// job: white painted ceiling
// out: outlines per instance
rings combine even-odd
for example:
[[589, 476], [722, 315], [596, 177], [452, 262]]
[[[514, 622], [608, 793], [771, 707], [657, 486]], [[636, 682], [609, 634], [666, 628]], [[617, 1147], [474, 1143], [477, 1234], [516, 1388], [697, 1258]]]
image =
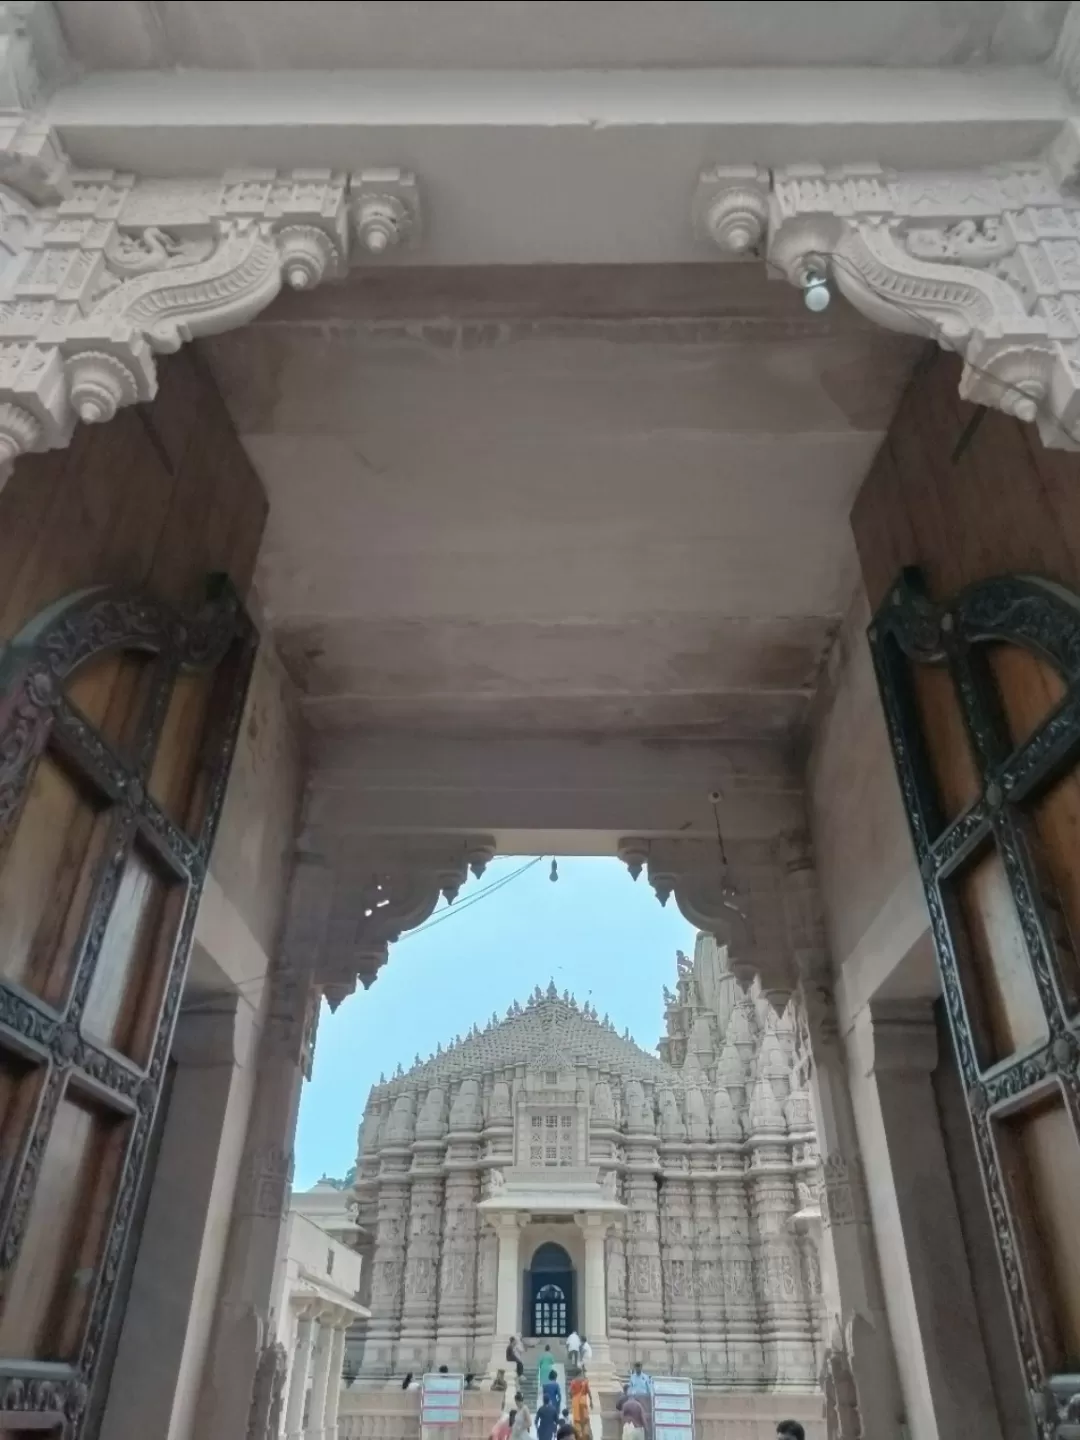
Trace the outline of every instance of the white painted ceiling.
[[616, 732], [649, 736], [784, 736], [803, 723], [817, 669], [855, 581], [846, 516], [916, 354], [911, 342], [869, 327], [838, 301], [824, 317], [810, 317], [791, 288], [767, 280], [760, 265], [359, 271], [344, 285], [283, 297], [259, 322], [203, 344], [272, 504], [256, 583], [315, 727], [495, 732]]
[[503, 3], [499, 0], [442, 0], [438, 3], [346, 3], [342, 0], [287, 0], [257, 4], [250, 0], [62, 0], [58, 7], [73, 55], [83, 67], [93, 69], [201, 68], [266, 70], [363, 68], [508, 69], [821, 65], [944, 66], [1041, 62], [1051, 52], [1066, 7], [1062, 0], [879, 0], [873, 4], [824, 4], [793, 0], [759, 0], [753, 4], [672, 0], [643, 0], [615, 5], [608, 0], [556, 0], [552, 3]]

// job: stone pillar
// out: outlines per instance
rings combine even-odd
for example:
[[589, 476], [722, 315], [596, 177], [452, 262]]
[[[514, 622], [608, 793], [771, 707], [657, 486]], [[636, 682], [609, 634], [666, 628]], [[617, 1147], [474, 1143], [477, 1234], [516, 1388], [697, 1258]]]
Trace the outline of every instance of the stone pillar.
[[[819, 1257], [827, 1352], [838, 1355], [853, 1377], [864, 1434], [893, 1440], [901, 1434], [903, 1407], [868, 1205], [844, 1048], [840, 1038], [822, 916], [808, 838], [800, 833], [785, 837], [782, 853], [784, 910], [787, 933], [799, 978], [800, 1011], [806, 1028], [808, 1082], [822, 1166], [818, 1196], [822, 1220]], [[857, 1332], [858, 1348], [851, 1343]]]
[[664, 1311], [674, 1373], [699, 1380], [703, 1378], [699, 1322], [693, 1285], [694, 1255], [692, 1236], [690, 1185], [685, 1141], [662, 1138], [660, 1149], [663, 1181], [659, 1194], [659, 1211], [664, 1292]]
[[615, 1379], [607, 1327], [607, 1304], [605, 1264], [606, 1256], [606, 1236], [611, 1227], [611, 1218], [608, 1213], [582, 1213], [575, 1217], [585, 1236], [584, 1323], [579, 1330], [588, 1340], [593, 1352], [588, 1374], [601, 1384], [613, 1384]]
[[331, 1353], [334, 1343], [335, 1331], [323, 1321], [326, 1314], [325, 1309], [316, 1321], [315, 1340], [313, 1351], [311, 1396], [308, 1414], [308, 1425], [304, 1432], [305, 1440], [323, 1440], [323, 1429], [327, 1398]]
[[754, 1290], [748, 1197], [745, 1183], [741, 1131], [738, 1140], [729, 1134], [718, 1144], [715, 1204], [719, 1233], [719, 1245], [724, 1288], [725, 1334], [723, 1369], [719, 1375], [709, 1375], [712, 1382], [728, 1385], [737, 1383], [750, 1386], [761, 1385], [764, 1371], [760, 1328]]
[[809, 1326], [802, 1280], [802, 1259], [797, 1240], [788, 1223], [798, 1208], [785, 1135], [787, 1122], [769, 1082], [762, 1076], [755, 1082], [749, 1107], [751, 1160], [748, 1179], [751, 1207], [756, 1296], [760, 1315], [765, 1384], [771, 1388], [813, 1389], [817, 1381], [813, 1339]]
[[321, 936], [322, 890], [331, 878], [326, 870], [298, 861], [290, 887], [289, 912], [280, 951], [268, 977], [249, 1116], [221, 1274], [213, 1333], [198, 1391], [194, 1432], [208, 1440], [230, 1440], [247, 1430], [260, 1354], [273, 1338], [273, 1317], [281, 1299], [286, 1214], [292, 1178], [294, 1133], [302, 1083], [310, 1064], [320, 1000], [313, 978], [315, 956]]
[[311, 1361], [316, 1319], [314, 1310], [305, 1308], [298, 1312], [299, 1316], [289, 1377], [285, 1424], [286, 1440], [302, 1440], [304, 1411]]
[[378, 1178], [377, 1222], [372, 1267], [371, 1310], [360, 1374], [365, 1379], [387, 1378], [394, 1373], [395, 1352], [400, 1335], [410, 1189], [408, 1176], [414, 1121], [414, 1097], [407, 1092], [396, 1097], [380, 1138], [380, 1164]]
[[720, 1383], [727, 1374], [724, 1315], [724, 1276], [719, 1239], [719, 1228], [715, 1205], [713, 1178], [715, 1159], [706, 1143], [691, 1146], [690, 1195], [691, 1199], [693, 1271], [702, 1359], [702, 1377], [706, 1382]]
[[334, 1325], [329, 1365], [323, 1428], [323, 1440], [338, 1440], [338, 1419], [347, 1328], [349, 1321], [349, 1316], [343, 1316]]
[[626, 1202], [628, 1207], [627, 1258], [629, 1333], [628, 1340], [632, 1363], [640, 1359], [648, 1370], [666, 1374], [670, 1363], [663, 1309], [663, 1291], [658, 1206], [657, 1179], [659, 1168], [652, 1097], [639, 1081], [629, 1081], [626, 1087], [625, 1105], [627, 1140], [626, 1179]]
[[397, 1369], [420, 1373], [430, 1368], [433, 1360], [435, 1335], [443, 1186], [440, 1176], [422, 1176], [414, 1173], [412, 1180], [400, 1339], [397, 1352]]
[[[451, 1104], [445, 1164], [446, 1176], [436, 1332], [436, 1365], [446, 1363], [451, 1370], [469, 1371], [477, 1368], [474, 1338], [477, 1314], [478, 1232], [476, 1206], [481, 1192], [478, 1168], [481, 1115], [479, 1086], [475, 1078], [463, 1081]], [[486, 1350], [479, 1364], [486, 1364]]]
[[491, 1222], [498, 1238], [497, 1289], [495, 1327], [489, 1364], [489, 1378], [494, 1378], [496, 1370], [507, 1367], [505, 1353], [510, 1337], [518, 1332], [520, 1325], [520, 1267], [519, 1263], [520, 1217], [516, 1212], [493, 1212]]
[[496, 1232], [488, 1225], [481, 1225], [477, 1242], [476, 1307], [472, 1345], [474, 1358], [473, 1367], [476, 1374], [487, 1365], [495, 1333], [496, 1307], [496, 1295], [499, 1241]]
[[992, 1440], [1001, 1440], [1001, 1428], [975, 1303], [968, 1262], [930, 1076], [937, 1063], [937, 1038], [930, 1007], [923, 1002], [915, 1005], [897, 1003], [868, 1006], [857, 1016], [853, 1034], [853, 1060], [877, 1093], [875, 1110], [884, 1143], [881, 1164], [875, 1155], [875, 1178], [892, 1191], [891, 1213], [878, 1237], [889, 1254], [882, 1262], [888, 1276], [890, 1303], [906, 1312], [903, 1332], [918, 1335], [918, 1343], [900, 1356], [912, 1440], [934, 1440], [967, 1432]]
[[[616, 1216], [606, 1244], [608, 1320], [608, 1335], [613, 1364], [619, 1373], [627, 1371], [631, 1362], [628, 1343], [626, 1229], [626, 1216]], [[620, 1199], [622, 1183], [620, 1179], [619, 1186]]]

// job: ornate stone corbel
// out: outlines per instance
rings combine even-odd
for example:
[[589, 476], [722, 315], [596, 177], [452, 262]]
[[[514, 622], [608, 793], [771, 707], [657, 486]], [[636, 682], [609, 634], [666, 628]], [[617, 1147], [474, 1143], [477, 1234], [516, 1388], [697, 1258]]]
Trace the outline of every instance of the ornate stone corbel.
[[692, 925], [713, 935], [728, 951], [731, 971], [744, 987], [759, 976], [763, 988], [773, 996], [778, 1009], [783, 1010], [795, 984], [786, 953], [774, 946], [763, 944], [755, 935], [751, 887], [740, 883], [738, 863], [724, 864], [715, 843], [703, 841], [624, 837], [616, 849], [635, 881], [643, 871], [662, 906], [673, 896], [678, 909]]
[[496, 850], [493, 838], [481, 836], [430, 842], [389, 842], [367, 846], [362, 853], [336, 857], [334, 891], [327, 925], [315, 964], [315, 977], [332, 1009], [355, 990], [357, 980], [368, 989], [387, 958], [389, 945], [430, 917], [441, 897], [451, 904], [470, 874], [479, 879]]
[[419, 191], [415, 177], [411, 173], [392, 168], [362, 170], [354, 172], [350, 180], [350, 201], [354, 231], [358, 245], [368, 258], [384, 256], [395, 249], [417, 244], [420, 234], [421, 215]]
[[[719, 169], [701, 175], [693, 205], [698, 233], [731, 255], [761, 249], [772, 272], [801, 288], [826, 276], [860, 312], [883, 327], [932, 339], [963, 357], [962, 396], [1036, 424], [1047, 446], [1073, 449], [1080, 441], [1080, 199], [1075, 182], [1080, 168], [1080, 124], [1071, 119], [1041, 161], [962, 172], [898, 172], [873, 164], [831, 167], [806, 164], [766, 171]], [[762, 234], [757, 233], [763, 206], [768, 216]]]
[[348, 249], [346, 177], [326, 170], [233, 172], [200, 180], [152, 181], [112, 172], [79, 172], [67, 166], [49, 133], [22, 119], [5, 134], [0, 125], [0, 175], [22, 191], [0, 191], [0, 280], [0, 459], [9, 463], [22, 452], [66, 445], [77, 419], [92, 424], [110, 419], [121, 406], [150, 399], [156, 391], [155, 354], [172, 352], [189, 339], [243, 324], [265, 307], [285, 283], [304, 289], [345, 271]]

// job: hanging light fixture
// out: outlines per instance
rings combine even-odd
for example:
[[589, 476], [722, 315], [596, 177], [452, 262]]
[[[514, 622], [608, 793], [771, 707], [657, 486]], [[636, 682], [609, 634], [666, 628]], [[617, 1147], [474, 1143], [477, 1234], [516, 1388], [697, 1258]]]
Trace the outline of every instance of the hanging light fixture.
[[551, 862], [551, 866], [549, 874], [549, 880], [553, 883], [557, 882], [559, 878], [558, 870], [557, 859], [553, 857]]

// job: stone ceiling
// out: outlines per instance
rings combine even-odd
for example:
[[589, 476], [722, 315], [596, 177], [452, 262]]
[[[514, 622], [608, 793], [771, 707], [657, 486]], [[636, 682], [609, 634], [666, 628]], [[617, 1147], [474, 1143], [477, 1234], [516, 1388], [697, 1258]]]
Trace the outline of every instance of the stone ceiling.
[[248, 70], [362, 68], [574, 68], [578, 67], [847, 65], [928, 66], [1040, 62], [1051, 51], [1066, 7], [1060, 0], [973, 0], [961, 4], [906, 0], [829, 7], [792, 0], [759, 0], [751, 5], [680, 0], [641, 0], [619, 6], [618, 24], [613, 24], [610, 0], [503, 3], [499, 0], [443, 0], [438, 5], [409, 3], [343, 3], [339, 0], [293, 0], [256, 7], [248, 0], [62, 0], [58, 7], [70, 46], [82, 66], [97, 69], [193, 67]]
[[770, 282], [760, 265], [698, 265], [358, 271], [345, 284], [282, 298], [256, 323], [203, 344], [272, 504], [258, 575], [259, 591], [312, 725], [321, 730], [440, 730], [473, 734], [558, 732], [725, 738], [785, 735], [803, 722], [819, 665], [855, 583], [846, 516], [918, 351], [916, 342], [873, 329], [837, 300], [825, 316], [810, 316], [791, 287]]

